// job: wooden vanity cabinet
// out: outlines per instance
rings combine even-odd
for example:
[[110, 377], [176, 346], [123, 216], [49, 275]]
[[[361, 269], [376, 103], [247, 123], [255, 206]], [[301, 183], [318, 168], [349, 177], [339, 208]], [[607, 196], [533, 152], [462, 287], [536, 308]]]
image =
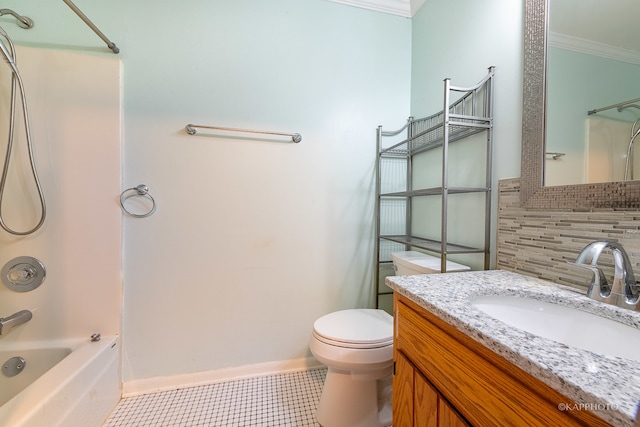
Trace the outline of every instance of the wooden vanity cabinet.
[[395, 370], [393, 382], [393, 427], [478, 426], [611, 426], [591, 412], [583, 410], [561, 411], [557, 408], [561, 404], [572, 405], [572, 401], [423, 308], [396, 292], [394, 298], [394, 352]]

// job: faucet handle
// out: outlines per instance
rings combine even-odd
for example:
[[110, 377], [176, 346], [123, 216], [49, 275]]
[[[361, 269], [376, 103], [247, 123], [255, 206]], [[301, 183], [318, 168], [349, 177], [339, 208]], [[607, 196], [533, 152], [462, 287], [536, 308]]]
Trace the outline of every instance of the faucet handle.
[[635, 285], [629, 283], [629, 286], [625, 286], [624, 290], [625, 298], [627, 304], [637, 305], [640, 300], [640, 282], [634, 280]]
[[585, 269], [586, 269], [592, 272], [592, 278], [587, 293], [588, 297], [599, 300], [608, 298], [611, 294], [612, 288], [605, 276], [604, 272], [598, 267], [594, 265], [575, 262], [569, 263]]

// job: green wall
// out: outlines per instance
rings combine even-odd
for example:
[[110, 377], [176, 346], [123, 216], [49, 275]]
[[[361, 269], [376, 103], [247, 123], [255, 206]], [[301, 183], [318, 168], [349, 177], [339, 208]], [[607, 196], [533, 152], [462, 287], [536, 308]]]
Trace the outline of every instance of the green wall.
[[[447, 77], [460, 86], [475, 84], [490, 66], [496, 66], [495, 95], [494, 179], [519, 176], [522, 91], [522, 2], [510, 0], [427, 1], [413, 20], [319, 0], [225, 1], [219, 0], [76, 2], [79, 7], [120, 47], [123, 70], [123, 189], [145, 182], [158, 202], [158, 212], [146, 219], [124, 218], [123, 276], [124, 288], [124, 380], [132, 382], [237, 366], [309, 357], [307, 344], [314, 319], [336, 309], [372, 305], [375, 127], [381, 124], [389, 128], [400, 127], [409, 115], [424, 116], [442, 109], [442, 80]], [[18, 29], [11, 17], [0, 17], [0, 23], [17, 43], [96, 55], [114, 55], [62, 2], [7, 0], [4, 5], [32, 18], [36, 24], [32, 30]], [[185, 135], [186, 123], [298, 132], [304, 137], [300, 144], [261, 140], [239, 135]], [[465, 219], [465, 207], [455, 215]]]
[[[75, 2], [76, 3], [120, 49], [123, 70], [122, 189], [145, 183], [158, 203], [155, 215], [144, 219], [124, 217], [123, 238], [123, 372], [125, 383], [187, 375], [197, 372], [287, 360], [305, 360], [314, 320], [338, 309], [373, 305], [373, 211], [375, 132], [377, 125], [404, 121], [410, 112], [411, 20], [320, 0], [250, 0], [241, 2], [220, 0]], [[0, 23], [17, 43], [93, 55], [114, 56], [63, 2], [12, 0], [2, 5], [32, 18], [36, 24], [30, 31], [17, 28], [12, 17], [0, 17]], [[304, 139], [298, 145], [282, 139], [200, 131], [196, 137], [185, 134], [184, 127], [187, 123], [300, 133]], [[115, 205], [120, 194], [107, 194]]]

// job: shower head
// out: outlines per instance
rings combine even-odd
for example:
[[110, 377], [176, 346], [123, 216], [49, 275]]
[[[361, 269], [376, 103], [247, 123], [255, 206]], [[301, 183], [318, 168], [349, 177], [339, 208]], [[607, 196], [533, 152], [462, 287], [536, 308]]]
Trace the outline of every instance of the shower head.
[[6, 15], [8, 14], [13, 16], [18, 20], [18, 24], [21, 28], [28, 29], [32, 27], [33, 27], [33, 21], [29, 18], [25, 16], [20, 15], [12, 10], [10, 9], [0, 9], [0, 16]]

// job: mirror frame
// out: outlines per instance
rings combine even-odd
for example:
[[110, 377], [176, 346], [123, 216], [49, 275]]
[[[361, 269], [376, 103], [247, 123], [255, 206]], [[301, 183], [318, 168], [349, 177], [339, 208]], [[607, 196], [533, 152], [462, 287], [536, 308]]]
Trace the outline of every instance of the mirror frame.
[[521, 160], [521, 190], [520, 197], [522, 205], [527, 208], [538, 209], [556, 209], [585, 210], [609, 208], [620, 209], [640, 209], [640, 180], [556, 186], [544, 187], [546, 113], [546, 62], [548, 23], [548, 0], [525, 0], [524, 46], [522, 139]]

